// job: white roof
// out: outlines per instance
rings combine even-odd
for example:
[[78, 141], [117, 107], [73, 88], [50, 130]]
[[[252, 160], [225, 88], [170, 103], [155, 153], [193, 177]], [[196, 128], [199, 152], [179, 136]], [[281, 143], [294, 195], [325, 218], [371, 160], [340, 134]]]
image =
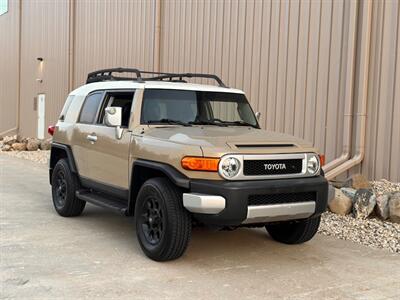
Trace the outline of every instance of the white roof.
[[69, 94], [76, 95], [86, 95], [91, 92], [96, 90], [109, 89], [138, 89], [136, 88], [145, 89], [164, 89], [187, 90], [202, 91], [219, 92], [234, 93], [245, 94], [242, 90], [230, 88], [225, 88], [217, 86], [211, 85], [196, 84], [188, 83], [177, 82], [159, 81], [148, 81], [141, 83], [134, 81], [104, 81], [102, 82], [97, 82], [84, 85], [74, 90]]

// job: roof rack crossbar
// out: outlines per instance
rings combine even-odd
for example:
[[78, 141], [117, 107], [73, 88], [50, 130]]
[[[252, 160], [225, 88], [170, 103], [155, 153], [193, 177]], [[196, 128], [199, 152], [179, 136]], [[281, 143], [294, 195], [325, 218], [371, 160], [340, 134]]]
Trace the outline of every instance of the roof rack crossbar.
[[[97, 82], [113, 80], [134, 80], [139, 82], [150, 81], [164, 81], [187, 82], [182, 78], [203, 78], [212, 79], [216, 81], [220, 87], [227, 87], [223, 82], [218, 76], [213, 74], [191, 73], [170, 73], [164, 72], [142, 71], [138, 69], [134, 68], [112, 68], [108, 69], [104, 69], [95, 71], [88, 74], [86, 83], [90, 83]], [[136, 78], [132, 77], [125, 77], [115, 76], [111, 73], [131, 73], [136, 75]], [[146, 74], [157, 75], [152, 77], [143, 78], [141, 74]]]

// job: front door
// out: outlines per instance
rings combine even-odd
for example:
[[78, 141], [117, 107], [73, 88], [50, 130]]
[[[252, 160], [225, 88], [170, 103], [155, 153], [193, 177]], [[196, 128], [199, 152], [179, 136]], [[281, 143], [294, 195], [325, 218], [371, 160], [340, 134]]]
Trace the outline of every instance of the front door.
[[[88, 172], [89, 178], [97, 189], [106, 189], [107, 191], [115, 193], [125, 197], [129, 189], [129, 153], [131, 138], [131, 134], [129, 127], [134, 91], [112, 91], [105, 92], [102, 103], [98, 111], [97, 116], [94, 122], [85, 132], [86, 138], [86, 153]], [[120, 139], [116, 136], [116, 128], [107, 126], [104, 121], [104, 115], [105, 107], [117, 106], [122, 108], [122, 123], [123, 133]]]

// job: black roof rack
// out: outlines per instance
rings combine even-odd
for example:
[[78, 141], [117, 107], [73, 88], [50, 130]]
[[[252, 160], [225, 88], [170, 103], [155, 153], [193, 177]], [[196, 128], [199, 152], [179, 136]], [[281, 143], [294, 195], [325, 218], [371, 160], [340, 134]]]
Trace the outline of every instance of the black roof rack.
[[[104, 69], [95, 71], [88, 74], [87, 78], [86, 83], [89, 83], [105, 81], [122, 80], [131, 80], [139, 82], [152, 81], [159, 81], [182, 82], [186, 82], [183, 78], [204, 78], [213, 79], [217, 82], [220, 87], [227, 87], [217, 75], [210, 74], [194, 73], [172, 73], [160, 72], [142, 71], [138, 69], [134, 68], [111, 68], [109, 69]], [[112, 73], [130, 73], [136, 77], [128, 77], [116, 76]], [[155, 75], [151, 77], [142, 77], [142, 73], [143, 74]]]

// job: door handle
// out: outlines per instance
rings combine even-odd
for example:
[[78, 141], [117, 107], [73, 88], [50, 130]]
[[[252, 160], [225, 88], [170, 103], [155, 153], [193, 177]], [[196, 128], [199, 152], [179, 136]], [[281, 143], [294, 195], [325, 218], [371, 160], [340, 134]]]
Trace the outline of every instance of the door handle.
[[88, 136], [87, 134], [87, 138], [86, 136], [87, 140], [89, 140], [92, 144], [95, 143], [97, 140], [97, 136], [94, 134], [89, 134]]

